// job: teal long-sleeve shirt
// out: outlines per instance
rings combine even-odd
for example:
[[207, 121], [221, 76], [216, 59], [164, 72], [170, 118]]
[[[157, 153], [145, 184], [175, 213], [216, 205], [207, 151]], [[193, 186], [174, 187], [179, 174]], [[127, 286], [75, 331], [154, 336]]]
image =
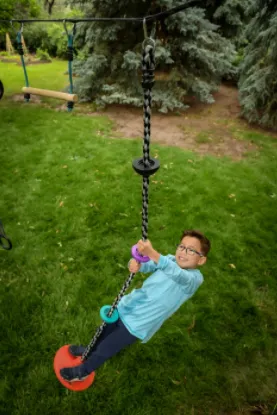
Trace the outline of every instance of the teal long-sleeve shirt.
[[146, 273], [153, 272], [144, 282], [140, 289], [134, 289], [130, 294], [123, 296], [118, 305], [119, 316], [130, 333], [142, 340], [142, 343], [146, 343], [170, 316], [186, 301], [192, 296], [203, 282], [203, 277], [201, 273], [198, 269], [182, 269], [176, 262], [176, 258], [172, 255], [163, 256], [161, 255], [157, 264], [152, 260], [141, 265], [140, 272]]

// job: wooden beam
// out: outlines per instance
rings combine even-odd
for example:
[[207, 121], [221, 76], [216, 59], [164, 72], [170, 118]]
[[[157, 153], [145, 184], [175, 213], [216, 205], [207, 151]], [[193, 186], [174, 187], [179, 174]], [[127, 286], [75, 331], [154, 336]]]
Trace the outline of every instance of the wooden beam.
[[45, 89], [41, 89], [29, 87], [23, 87], [22, 90], [24, 93], [28, 93], [32, 95], [36, 95], [54, 98], [61, 99], [61, 100], [77, 102], [79, 97], [75, 94], [63, 93], [63, 92], [47, 90]]
[[9, 33], [6, 33], [6, 51], [7, 51], [9, 55], [13, 55], [14, 53], [14, 49], [10, 39]]
[[26, 46], [26, 45], [22, 32], [21, 34], [21, 38], [23, 49], [25, 55], [28, 55], [28, 50]]

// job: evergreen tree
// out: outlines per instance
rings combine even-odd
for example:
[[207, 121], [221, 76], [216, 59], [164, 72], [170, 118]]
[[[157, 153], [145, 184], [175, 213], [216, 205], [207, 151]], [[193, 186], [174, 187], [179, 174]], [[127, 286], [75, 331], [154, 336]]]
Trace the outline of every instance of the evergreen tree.
[[207, 0], [207, 17], [214, 23], [220, 26], [219, 32], [226, 37], [233, 39], [240, 34], [244, 27], [244, 23], [246, 22], [248, 17], [247, 10], [254, 4], [255, 0]]
[[276, 46], [277, 36], [277, 5], [276, 0], [256, 0], [255, 5], [250, 11], [254, 16], [246, 29], [245, 34], [249, 41], [241, 67], [241, 72], [239, 82], [239, 91], [240, 101], [242, 108], [242, 114], [249, 122], [253, 122], [277, 130], [277, 50]]
[[[231, 61], [234, 55], [234, 48], [230, 41], [222, 37], [217, 31], [218, 26], [208, 21], [205, 16], [205, 9], [198, 7], [191, 7], [157, 23], [156, 42], [156, 65], [157, 73], [155, 86], [153, 90], [153, 105], [163, 112], [176, 109], [185, 109], [184, 96], [193, 95], [203, 102], [212, 103], [213, 99], [212, 92], [216, 90], [223, 75], [234, 73]], [[128, 22], [95, 22], [79, 26], [79, 35], [85, 40], [87, 55], [85, 60], [76, 64], [75, 69], [80, 78], [76, 86], [82, 100], [94, 100], [99, 104], [121, 103], [130, 104], [138, 106], [142, 105], [142, 98], [139, 72], [141, 64], [141, 46], [143, 39], [143, 33], [142, 24], [136, 24]], [[87, 17], [140, 17], [164, 11], [184, 3], [179, 0], [122, 0], [115, 2], [111, 0], [95, 0], [91, 2], [83, 1]]]

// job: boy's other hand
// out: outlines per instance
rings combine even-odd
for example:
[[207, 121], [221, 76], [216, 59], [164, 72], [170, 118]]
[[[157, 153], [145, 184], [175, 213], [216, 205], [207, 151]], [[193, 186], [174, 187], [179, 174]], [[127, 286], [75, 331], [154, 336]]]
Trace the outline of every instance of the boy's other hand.
[[134, 259], [132, 259], [129, 261], [128, 268], [129, 266], [129, 271], [132, 273], [137, 273], [139, 270], [141, 266], [141, 264]]
[[154, 250], [150, 241], [149, 240], [143, 241], [144, 240], [139, 240], [137, 244], [137, 248], [141, 255], [148, 256], [150, 257], [152, 254]]

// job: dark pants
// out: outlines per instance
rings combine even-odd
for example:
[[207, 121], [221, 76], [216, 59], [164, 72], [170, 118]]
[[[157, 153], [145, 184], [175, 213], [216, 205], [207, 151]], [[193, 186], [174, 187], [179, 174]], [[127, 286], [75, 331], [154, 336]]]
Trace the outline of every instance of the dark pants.
[[134, 336], [129, 332], [120, 319], [119, 319], [114, 323], [106, 325], [92, 352], [86, 361], [83, 363], [85, 371], [89, 374], [95, 370], [99, 367], [107, 360], [116, 354], [125, 347], [134, 343], [139, 339]]

